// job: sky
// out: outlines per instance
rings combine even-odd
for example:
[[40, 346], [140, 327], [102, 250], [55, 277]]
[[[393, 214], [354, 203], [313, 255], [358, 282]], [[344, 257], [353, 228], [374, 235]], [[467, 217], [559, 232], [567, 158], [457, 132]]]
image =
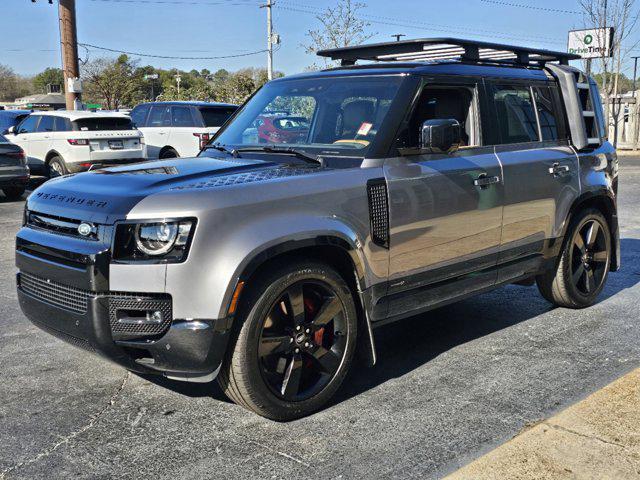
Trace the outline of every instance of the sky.
[[[264, 0], [76, 0], [79, 42], [124, 51], [179, 57], [207, 57], [237, 55], [266, 49], [266, 11], [258, 7]], [[568, 30], [583, 27], [578, 0], [371, 0], [362, 2], [365, 6], [358, 14], [370, 23], [368, 31], [375, 34], [370, 41], [391, 41], [391, 34], [404, 33], [409, 38], [451, 36], [566, 51]], [[0, 63], [11, 67], [17, 74], [30, 75], [61, 64], [56, 0], [52, 6], [45, 0], [0, 0]], [[313, 56], [305, 53], [302, 44], [308, 42], [307, 31], [320, 27], [315, 15], [338, 0], [274, 0], [273, 17], [274, 31], [280, 35], [283, 43], [274, 55], [274, 68], [287, 74], [297, 73], [315, 62]], [[232, 71], [246, 67], [266, 67], [266, 53], [233, 58], [205, 60], [147, 58], [131, 55], [143, 65], [187, 70], [207, 68], [212, 71], [222, 68]], [[79, 53], [83, 60], [118, 54], [92, 49], [81, 49]]]

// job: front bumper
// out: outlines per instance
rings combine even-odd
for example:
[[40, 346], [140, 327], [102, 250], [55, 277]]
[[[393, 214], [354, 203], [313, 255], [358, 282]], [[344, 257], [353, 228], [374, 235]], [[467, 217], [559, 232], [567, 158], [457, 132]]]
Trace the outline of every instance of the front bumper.
[[[108, 288], [108, 260], [103, 252], [91, 256], [34, 244], [19, 234], [17, 239], [16, 264], [20, 272], [17, 276], [18, 299], [22, 310], [29, 320], [43, 330], [71, 344], [97, 354], [135, 372], [149, 374], [161, 374], [174, 379], [190, 381], [209, 381], [214, 378], [223, 360], [229, 336], [228, 321], [207, 319], [197, 320], [173, 319], [171, 311], [171, 297], [167, 295], [136, 293], [110, 292]], [[146, 308], [162, 310], [164, 320], [161, 329], [149, 330], [118, 324], [120, 312]], [[65, 238], [59, 235], [60, 243], [65, 243]]]
[[28, 167], [23, 169], [16, 169], [9, 174], [4, 172], [0, 171], [0, 188], [13, 187], [25, 187], [25, 188], [29, 185], [30, 177], [30, 173]]

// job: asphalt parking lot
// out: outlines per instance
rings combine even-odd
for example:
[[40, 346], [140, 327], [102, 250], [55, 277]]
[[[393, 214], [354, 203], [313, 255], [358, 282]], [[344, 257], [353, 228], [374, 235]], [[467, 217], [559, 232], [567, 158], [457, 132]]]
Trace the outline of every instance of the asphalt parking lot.
[[598, 305], [583, 311], [553, 309], [539, 296], [536, 287], [511, 286], [377, 330], [379, 362], [375, 368], [356, 367], [332, 405], [316, 415], [283, 425], [257, 417], [226, 400], [214, 384], [194, 385], [140, 377], [53, 338], [34, 327], [20, 313], [15, 294], [13, 239], [21, 220], [23, 202], [8, 202], [0, 196], [0, 446], [0, 478], [258, 478], [436, 478], [452, 471], [506, 441], [529, 424], [549, 416], [640, 365], [640, 331], [638, 327], [640, 291], [640, 158], [621, 157], [620, 205], [623, 269], [612, 275]]

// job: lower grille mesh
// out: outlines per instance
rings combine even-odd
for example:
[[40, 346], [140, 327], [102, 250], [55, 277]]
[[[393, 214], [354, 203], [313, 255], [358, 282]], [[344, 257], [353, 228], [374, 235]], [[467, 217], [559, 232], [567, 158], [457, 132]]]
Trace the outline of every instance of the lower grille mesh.
[[86, 313], [88, 304], [89, 292], [30, 274], [25, 273], [21, 273], [19, 277], [20, 288], [29, 295], [48, 303], [72, 312], [80, 314]]
[[[22, 272], [18, 275], [18, 284], [21, 291], [38, 300], [71, 312], [83, 315], [87, 312], [90, 298], [98, 296], [107, 299], [108, 305], [110, 326], [113, 334], [121, 336], [157, 336], [165, 333], [169, 328], [172, 322], [172, 301], [170, 295], [164, 294], [144, 294], [117, 292], [108, 292], [102, 293], [89, 291], [69, 286], [48, 279]], [[162, 321], [157, 323], [148, 322], [130, 323], [120, 321], [117, 314], [122, 311], [135, 312], [160, 311], [162, 315]], [[58, 336], [65, 335], [58, 332]], [[75, 342], [67, 339], [71, 344]]]

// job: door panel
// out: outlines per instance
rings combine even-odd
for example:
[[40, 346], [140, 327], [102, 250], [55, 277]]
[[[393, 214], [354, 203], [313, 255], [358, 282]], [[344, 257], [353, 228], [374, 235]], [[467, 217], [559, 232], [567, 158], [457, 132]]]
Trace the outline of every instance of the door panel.
[[[415, 298], [407, 303], [407, 299], [398, 299], [395, 306], [391, 297], [389, 315], [396, 315], [404, 308], [414, 309], [423, 302], [441, 301], [447, 298], [435, 298], [423, 291], [410, 291], [426, 286], [455, 279], [463, 275], [484, 270], [485, 274], [478, 274], [464, 287], [471, 291], [494, 285], [496, 278], [495, 268], [501, 240], [503, 192], [500, 166], [492, 148], [478, 147], [459, 151], [451, 155], [413, 157], [413, 162], [406, 157], [389, 160], [385, 166], [385, 176], [388, 182], [390, 218], [390, 257], [389, 294], [393, 296], [401, 291]], [[494, 179], [498, 182], [479, 187], [473, 184], [478, 178]], [[457, 295], [455, 289], [444, 289], [441, 295]]]
[[[579, 195], [579, 177], [577, 157], [572, 148], [567, 145], [560, 145], [556, 142], [553, 146], [546, 144], [510, 145], [497, 148], [497, 154], [503, 168], [505, 196], [504, 216], [500, 263], [510, 262], [534, 254], [540, 255], [540, 263], [548, 241], [560, 236], [571, 205]], [[513, 271], [503, 273], [500, 277], [512, 275]]]
[[150, 159], [158, 158], [160, 153], [161, 149], [169, 144], [170, 122], [170, 106], [156, 105], [151, 108], [145, 127], [140, 129], [143, 133], [147, 147], [147, 152]]

